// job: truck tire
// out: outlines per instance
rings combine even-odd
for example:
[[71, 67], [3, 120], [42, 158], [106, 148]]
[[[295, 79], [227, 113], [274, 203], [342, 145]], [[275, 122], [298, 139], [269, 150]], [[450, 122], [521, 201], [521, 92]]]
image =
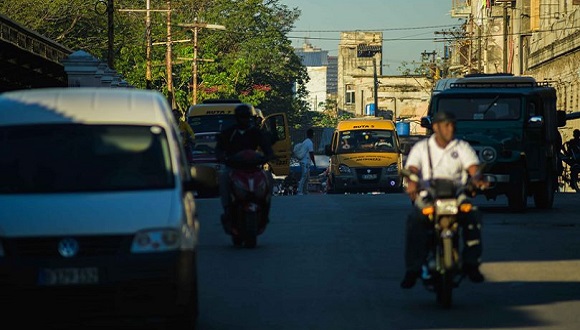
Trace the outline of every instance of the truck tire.
[[527, 207], [527, 180], [525, 176], [522, 176], [520, 182], [515, 183], [510, 190], [507, 195], [508, 199], [508, 205], [511, 210], [517, 212], [524, 212]]
[[547, 175], [545, 181], [538, 183], [535, 188], [534, 193], [534, 202], [536, 207], [542, 209], [548, 209], [552, 208], [553, 204], [556, 187], [557, 187], [555, 173], [549, 170]]

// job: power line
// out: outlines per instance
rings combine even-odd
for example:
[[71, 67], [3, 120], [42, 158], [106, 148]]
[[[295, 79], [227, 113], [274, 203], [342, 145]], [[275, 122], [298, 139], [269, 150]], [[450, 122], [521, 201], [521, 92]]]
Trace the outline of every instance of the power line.
[[[455, 24], [453, 25], [445, 25], [433, 26], [411, 27], [404, 27], [390, 28], [368, 29], [362, 29], [346, 30], [353, 33], [358, 31], [363, 32], [368, 32], [391, 31], [402, 31], [409, 30], [432, 29], [436, 29], [448, 27], [459, 27]], [[345, 32], [344, 28], [343, 30], [294, 30], [291, 32], [304, 33], [334, 33]]]

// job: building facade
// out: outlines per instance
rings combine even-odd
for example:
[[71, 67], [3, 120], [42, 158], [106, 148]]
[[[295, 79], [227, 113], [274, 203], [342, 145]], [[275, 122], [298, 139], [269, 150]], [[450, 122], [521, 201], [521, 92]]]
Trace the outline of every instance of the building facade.
[[335, 98], [336, 92], [337, 63], [336, 56], [329, 56], [328, 51], [314, 47], [306, 40], [301, 49], [296, 47], [295, 52], [302, 60], [302, 64], [306, 67], [310, 80], [306, 83], [305, 88], [309, 92], [306, 100], [311, 111], [322, 111], [326, 108], [324, 106], [328, 98]]
[[[485, 0], [452, 0], [451, 16], [465, 19], [462, 37], [457, 39], [453, 45], [454, 54], [448, 75], [453, 76], [474, 72], [491, 73], [508, 73], [531, 76], [540, 81], [550, 81], [557, 90], [558, 96], [558, 110], [565, 110], [569, 113], [580, 111], [580, 0], [519, 0], [515, 1]], [[580, 120], [571, 120], [561, 131], [564, 142], [570, 138], [572, 129], [580, 127]]]

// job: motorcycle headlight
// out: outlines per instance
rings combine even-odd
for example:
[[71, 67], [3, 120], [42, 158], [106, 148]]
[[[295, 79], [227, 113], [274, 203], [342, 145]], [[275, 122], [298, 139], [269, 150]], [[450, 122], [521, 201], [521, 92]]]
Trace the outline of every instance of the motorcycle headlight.
[[456, 199], [441, 199], [436, 201], [435, 206], [436, 213], [439, 215], [453, 215], [458, 213], [458, 204]]
[[174, 229], [157, 229], [155, 230], [147, 230], [138, 232], [133, 239], [131, 247], [131, 253], [151, 253], [171, 251], [179, 249], [181, 236], [180, 232]]
[[488, 147], [486, 147], [482, 149], [480, 153], [480, 159], [484, 162], [492, 162], [496, 159], [497, 155], [497, 154], [494, 148]]
[[351, 168], [346, 165], [342, 164], [341, 163], [338, 167], [339, 172], [345, 174], [350, 174], [351, 172]]

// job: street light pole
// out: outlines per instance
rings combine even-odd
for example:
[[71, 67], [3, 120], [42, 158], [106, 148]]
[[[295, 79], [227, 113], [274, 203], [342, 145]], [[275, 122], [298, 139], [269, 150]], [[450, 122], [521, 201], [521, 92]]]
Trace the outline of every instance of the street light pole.
[[114, 69], [114, 0], [108, 0], [107, 6], [108, 26], [108, 56], [107, 61], [110, 69]]
[[377, 72], [376, 57], [373, 57], [373, 81], [374, 89], [373, 93], [374, 100], [374, 104], [375, 110], [373, 115], [378, 116], [378, 110], [379, 112], [378, 105], [378, 85], [379, 85], [378, 81]]
[[212, 24], [204, 23], [199, 23], [195, 17], [194, 23], [188, 24], [178, 24], [178, 26], [186, 28], [192, 29], [193, 33], [193, 47], [192, 80], [192, 105], [195, 105], [197, 102], [197, 87], [198, 81], [197, 77], [198, 69], [198, 61], [212, 61], [210, 60], [203, 60], [198, 59], [198, 29], [203, 28], [218, 30], [226, 30], [225, 26], [221, 25]]

